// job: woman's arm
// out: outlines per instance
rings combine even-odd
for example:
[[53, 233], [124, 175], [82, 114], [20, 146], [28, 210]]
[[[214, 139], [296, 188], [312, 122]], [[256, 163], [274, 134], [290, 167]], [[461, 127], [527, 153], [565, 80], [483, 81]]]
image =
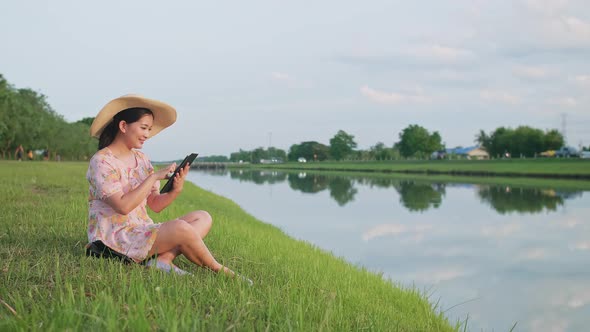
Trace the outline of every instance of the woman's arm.
[[138, 187], [126, 193], [118, 192], [106, 198], [105, 202], [114, 209], [117, 213], [125, 215], [129, 213], [139, 205], [151, 192], [153, 186], [156, 181], [159, 180], [165, 179], [167, 174], [175, 169], [175, 163], [169, 166], [149, 175]]
[[147, 198], [147, 203], [151, 210], [158, 213], [164, 209], [173, 202], [183, 189], [184, 180], [189, 171], [190, 167], [187, 163], [187, 165], [177, 173], [174, 179], [172, 190], [166, 193], [161, 194], [157, 191], [153, 191]]

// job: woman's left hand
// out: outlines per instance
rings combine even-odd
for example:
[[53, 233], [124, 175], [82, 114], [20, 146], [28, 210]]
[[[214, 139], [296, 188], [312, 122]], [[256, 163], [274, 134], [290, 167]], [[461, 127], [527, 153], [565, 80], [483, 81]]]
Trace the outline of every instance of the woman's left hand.
[[190, 164], [187, 164], [184, 168], [180, 169], [178, 173], [176, 175], [173, 181], [173, 188], [171, 191], [176, 193], [180, 193], [182, 191], [186, 175], [187, 175], [190, 169]]

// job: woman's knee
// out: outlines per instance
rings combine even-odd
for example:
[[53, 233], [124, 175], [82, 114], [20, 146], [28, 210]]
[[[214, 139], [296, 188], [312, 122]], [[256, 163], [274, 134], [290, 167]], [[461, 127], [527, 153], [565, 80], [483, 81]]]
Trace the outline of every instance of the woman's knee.
[[209, 225], [209, 228], [212, 224], [213, 220], [211, 215], [206, 211], [202, 210], [192, 212], [196, 215], [196, 218], [194, 219], [198, 220], [198, 221]]
[[[194, 238], [199, 236], [194, 230], [189, 223], [180, 219], [176, 219], [178, 220], [173, 220], [168, 222], [172, 228], [175, 237], [180, 242], [190, 241], [194, 240]], [[180, 241], [180, 240], [184, 239], [186, 241]]]

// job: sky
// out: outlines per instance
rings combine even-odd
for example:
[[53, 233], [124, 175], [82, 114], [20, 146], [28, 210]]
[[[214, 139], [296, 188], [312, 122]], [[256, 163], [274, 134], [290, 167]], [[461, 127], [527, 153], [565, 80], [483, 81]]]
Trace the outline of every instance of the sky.
[[130, 92], [166, 102], [177, 108], [178, 122], [146, 143], [144, 150], [154, 160], [180, 159], [190, 152], [229, 156], [230, 152], [273, 146], [287, 150], [293, 144], [313, 140], [326, 144], [341, 129], [354, 136], [359, 148], [367, 149], [381, 141], [389, 146], [398, 141], [400, 132], [412, 123], [440, 133], [447, 147], [470, 146], [479, 130], [490, 132], [501, 126], [516, 128], [520, 125], [564, 131], [569, 146], [590, 145], [590, 2], [561, 0], [333, 1], [94, 1], [2, 1], [0, 5], [0, 72], [15, 88], [30, 88], [47, 96], [50, 105], [69, 122], [95, 115], [110, 100]]

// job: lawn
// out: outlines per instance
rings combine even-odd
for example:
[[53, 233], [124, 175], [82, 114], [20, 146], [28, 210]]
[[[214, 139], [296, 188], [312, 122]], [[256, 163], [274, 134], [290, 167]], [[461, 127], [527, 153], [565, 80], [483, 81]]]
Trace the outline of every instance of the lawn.
[[305, 242], [294, 240], [275, 227], [257, 220], [231, 201], [189, 184], [174, 204], [160, 214], [150, 214], [156, 222], [168, 220], [196, 209], [207, 209], [214, 218], [214, 227], [205, 241], [219, 261], [253, 279], [254, 286], [192, 266], [185, 258], [178, 261], [180, 267], [191, 271], [195, 275], [181, 277], [147, 269], [139, 265], [123, 265], [114, 261], [85, 257], [87, 205], [86, 163], [16, 162], [0, 162], [0, 196], [3, 202], [0, 217], [0, 330], [155, 330], [322, 331], [374, 330], [383, 331], [453, 331], [461, 328], [460, 322], [449, 322], [444, 316], [444, 308], [436, 307], [436, 299], [431, 299], [420, 290], [400, 288], [394, 281], [385, 280], [379, 275], [348, 263]]

